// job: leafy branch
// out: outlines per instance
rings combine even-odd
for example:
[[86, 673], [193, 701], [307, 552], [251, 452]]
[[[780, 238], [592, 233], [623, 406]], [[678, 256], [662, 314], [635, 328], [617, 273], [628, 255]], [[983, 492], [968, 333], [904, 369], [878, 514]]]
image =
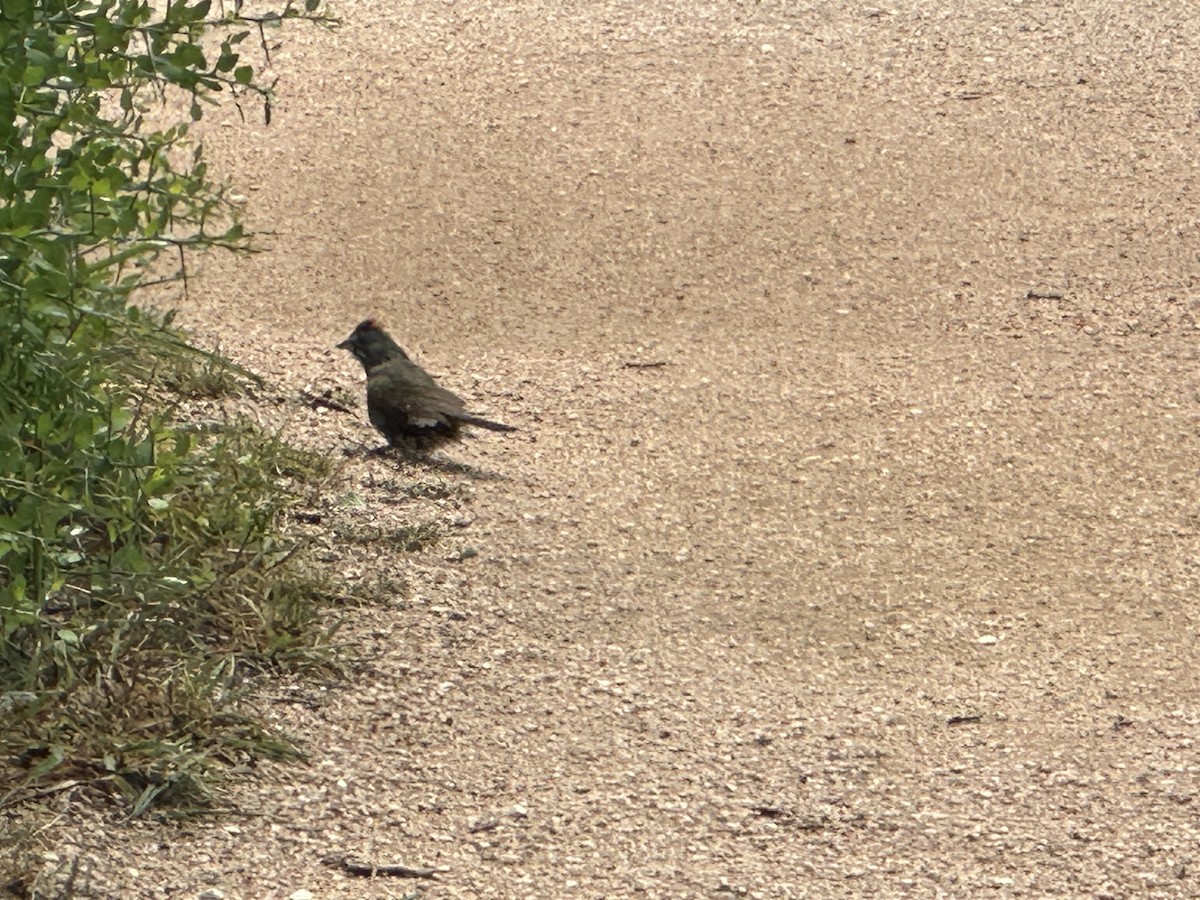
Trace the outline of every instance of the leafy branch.
[[[211, 184], [200, 146], [189, 143], [188, 126], [201, 118], [203, 104], [253, 96], [269, 107], [275, 83], [260, 76], [271, 59], [267, 32], [289, 20], [334, 25], [315, 0], [287, 0], [253, 16], [208, 0], [0, 0], [0, 473], [0, 756], [15, 763], [0, 773], [0, 808], [54, 784], [83, 783], [124, 801], [134, 815], [156, 802], [202, 798], [204, 776], [219, 761], [295, 751], [233, 709], [249, 667], [303, 659], [318, 645], [311, 578], [297, 567], [296, 542], [283, 538], [277, 528], [300, 483], [328, 465], [234, 420], [200, 430], [172, 422], [166, 393], [207, 397], [247, 387], [255, 378], [217, 355], [198, 352], [170, 329], [171, 317], [144, 311], [131, 302], [138, 289], [176, 279], [187, 286], [189, 254], [213, 248], [250, 253], [254, 248], [225, 192]], [[175, 109], [183, 120], [155, 128], [153, 120]]]

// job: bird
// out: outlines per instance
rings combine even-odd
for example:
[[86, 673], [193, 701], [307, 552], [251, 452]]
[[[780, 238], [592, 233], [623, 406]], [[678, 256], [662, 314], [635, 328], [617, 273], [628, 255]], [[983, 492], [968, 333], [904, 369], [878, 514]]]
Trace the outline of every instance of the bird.
[[460, 438], [461, 425], [469, 425], [500, 432], [512, 432], [517, 428], [468, 413], [461, 398], [440, 385], [411, 359], [374, 317], [360, 323], [347, 339], [338, 344], [336, 348], [347, 350], [362, 363], [367, 377], [367, 408], [369, 421], [386, 438], [389, 447], [427, 447], [441, 442]]

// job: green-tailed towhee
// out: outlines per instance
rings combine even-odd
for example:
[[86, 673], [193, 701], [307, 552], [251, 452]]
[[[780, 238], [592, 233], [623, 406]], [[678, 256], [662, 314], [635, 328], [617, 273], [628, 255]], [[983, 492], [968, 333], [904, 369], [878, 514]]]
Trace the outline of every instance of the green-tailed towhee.
[[349, 337], [336, 346], [350, 351], [363, 365], [367, 376], [367, 405], [369, 420], [386, 438], [391, 447], [407, 441], [425, 445], [431, 440], [456, 438], [463, 423], [497, 431], [514, 431], [513, 427], [466, 413], [464, 401], [454, 393], [438, 385], [432, 377], [413, 362], [375, 319], [368, 319], [358, 325]]

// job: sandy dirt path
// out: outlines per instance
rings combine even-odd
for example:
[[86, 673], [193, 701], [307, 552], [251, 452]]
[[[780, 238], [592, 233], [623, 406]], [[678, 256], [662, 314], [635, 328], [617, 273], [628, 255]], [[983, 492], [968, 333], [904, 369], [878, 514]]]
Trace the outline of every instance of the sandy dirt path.
[[[357, 363], [331, 346], [370, 313], [478, 410], [521, 427], [514, 437], [483, 435], [448, 454], [496, 477], [397, 470], [384, 461], [351, 459], [330, 516], [352, 530], [422, 515], [445, 526], [440, 543], [407, 555], [384, 539], [329, 551], [364, 596], [394, 582], [394, 601], [350, 610], [346, 633], [369, 661], [345, 687], [281, 692], [269, 708], [310, 747], [310, 768], [264, 771], [237, 793], [252, 816], [177, 829], [123, 825], [87, 849], [121, 896], [288, 897], [546, 897], [1195, 896], [1197, 888], [1197, 432], [1199, 18], [1187, 4], [981, 2], [890, 6], [814, 3], [343, 2], [344, 28], [330, 34], [289, 28], [276, 58], [281, 98], [270, 128], [213, 117], [204, 128], [213, 163], [246, 197], [251, 225], [273, 232], [271, 253], [240, 262], [212, 259], [184, 319], [287, 390], [361, 385]], [[282, 405], [273, 412], [294, 433], [334, 452], [374, 437], [364, 419]], [[328, 853], [442, 868], [432, 880], [357, 879], [320, 862]], [[416, 477], [439, 486], [412, 501]]]

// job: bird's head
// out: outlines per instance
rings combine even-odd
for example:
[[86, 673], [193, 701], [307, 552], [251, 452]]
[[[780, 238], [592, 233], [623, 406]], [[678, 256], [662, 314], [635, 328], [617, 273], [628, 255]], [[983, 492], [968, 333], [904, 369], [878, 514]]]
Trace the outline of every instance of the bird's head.
[[348, 350], [361, 362], [368, 371], [374, 367], [395, 358], [408, 359], [407, 355], [373, 317], [359, 324], [348, 338], [338, 344], [337, 348]]

